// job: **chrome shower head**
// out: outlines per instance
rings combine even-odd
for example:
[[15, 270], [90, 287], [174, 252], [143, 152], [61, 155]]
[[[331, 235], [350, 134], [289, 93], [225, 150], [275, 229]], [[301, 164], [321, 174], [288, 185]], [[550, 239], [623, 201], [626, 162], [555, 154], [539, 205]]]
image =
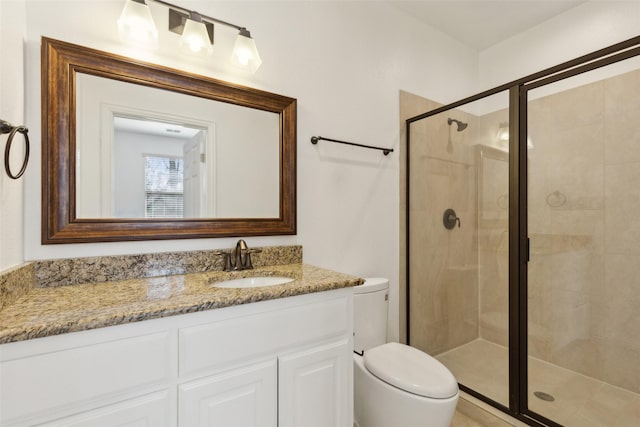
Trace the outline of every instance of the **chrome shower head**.
[[452, 123], [456, 123], [457, 127], [457, 131], [460, 132], [466, 129], [468, 125], [467, 123], [452, 118], [448, 118], [447, 121], [447, 122], [450, 127]]

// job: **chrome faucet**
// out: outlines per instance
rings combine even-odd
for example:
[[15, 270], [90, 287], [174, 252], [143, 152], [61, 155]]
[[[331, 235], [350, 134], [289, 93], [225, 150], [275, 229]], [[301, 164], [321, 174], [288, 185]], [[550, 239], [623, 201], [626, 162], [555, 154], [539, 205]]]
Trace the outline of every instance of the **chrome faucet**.
[[253, 269], [251, 254], [261, 252], [261, 249], [249, 249], [247, 244], [243, 239], [239, 239], [233, 251], [224, 251], [215, 252], [216, 255], [223, 255], [225, 258], [225, 262], [224, 271], [236, 271]]

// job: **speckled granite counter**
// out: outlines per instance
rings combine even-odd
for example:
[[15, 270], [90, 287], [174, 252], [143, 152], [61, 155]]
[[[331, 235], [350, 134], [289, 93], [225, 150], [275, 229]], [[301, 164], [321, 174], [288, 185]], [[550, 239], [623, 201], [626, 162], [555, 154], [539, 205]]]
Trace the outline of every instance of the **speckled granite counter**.
[[[151, 319], [286, 297], [359, 285], [364, 281], [356, 277], [304, 264], [266, 266], [240, 272], [229, 272], [215, 271], [191, 274], [154, 277], [68, 286], [33, 288], [0, 311], [0, 343], [6, 343]], [[280, 285], [256, 288], [234, 289], [220, 288], [210, 285], [213, 282], [244, 277], [271, 275], [292, 277], [295, 281]]]

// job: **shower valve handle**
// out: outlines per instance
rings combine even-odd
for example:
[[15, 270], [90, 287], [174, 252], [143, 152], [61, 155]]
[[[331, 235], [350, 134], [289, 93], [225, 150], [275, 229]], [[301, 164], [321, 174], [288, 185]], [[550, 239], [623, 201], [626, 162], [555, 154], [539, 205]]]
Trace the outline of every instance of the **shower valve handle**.
[[459, 217], [458, 217], [453, 209], [446, 209], [443, 215], [443, 224], [445, 228], [450, 230], [454, 228], [457, 223], [458, 228], [462, 227], [461, 226], [461, 221]]

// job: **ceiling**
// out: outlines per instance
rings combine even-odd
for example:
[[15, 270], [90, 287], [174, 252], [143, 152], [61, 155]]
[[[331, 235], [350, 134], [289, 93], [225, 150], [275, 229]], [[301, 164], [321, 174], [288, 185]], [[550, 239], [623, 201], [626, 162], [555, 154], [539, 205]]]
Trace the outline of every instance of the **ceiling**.
[[582, 0], [512, 0], [492, 1], [478, 0], [474, 1], [464, 0], [424, 0], [420, 1], [391, 1], [390, 3], [421, 21], [439, 30], [464, 44], [479, 50], [483, 50], [499, 42], [535, 26], [561, 13], [586, 2]]
[[132, 117], [114, 116], [114, 129], [123, 131], [146, 134], [146, 135], [171, 137], [177, 140], [189, 139], [202, 130], [185, 125], [163, 122], [158, 120], [133, 118]]

